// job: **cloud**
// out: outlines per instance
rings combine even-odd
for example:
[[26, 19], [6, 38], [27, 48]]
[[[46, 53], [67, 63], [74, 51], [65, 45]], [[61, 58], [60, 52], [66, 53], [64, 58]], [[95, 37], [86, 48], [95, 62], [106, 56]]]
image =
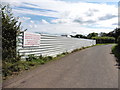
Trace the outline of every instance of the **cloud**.
[[[41, 18], [36, 21], [35, 19], [35, 22], [33, 17], [32, 20], [35, 23], [30, 23], [31, 18], [27, 17], [26, 19], [24, 18], [23, 19], [24, 24], [22, 24], [24, 27], [29, 29], [29, 31], [33, 31], [55, 33], [63, 33], [76, 32], [81, 33], [98, 32], [102, 31], [106, 32], [111, 31], [116, 27], [117, 27], [117, 21], [118, 7], [113, 4], [112, 5], [104, 3], [92, 3], [92, 1], [96, 1], [97, 0], [92, 0], [90, 4], [90, 1], [91, 0], [85, 0], [89, 2], [68, 2], [64, 0], [63, 1], [59, 0], [39, 0], [35, 1], [31, 0], [12, 0], [14, 1], [9, 0], [5, 0], [4, 2], [8, 2], [12, 5], [13, 9], [13, 12], [17, 15], [21, 16], [22, 17], [26, 17], [28, 15], [40, 16], [49, 17], [54, 17], [54, 20], [52, 20], [48, 22], [45, 18]], [[110, 0], [107, 2], [117, 2], [114, 0]], [[101, 2], [104, 2], [106, 0], [101, 0]], [[27, 19], [28, 18], [30, 19]], [[28, 27], [29, 26], [31, 27]]]
[[34, 24], [34, 21], [31, 20], [30, 23]]
[[95, 12], [99, 12], [99, 10], [95, 9], [89, 9], [86, 13], [85, 12], [86, 16], [93, 16]]
[[22, 23], [30, 20], [32, 18], [28, 17], [19, 17], [18, 21], [19, 19], [19, 22], [23, 22]]
[[[94, 2], [99, 3], [104, 2], [102, 3], [111, 2], [119, 2], [119, 0], [80, 0], [81, 1], [84, 2]], [[79, 1], [79, 0], [61, 0], [61, 1], [74, 2], [79, 2]]]
[[84, 21], [81, 19], [75, 19], [74, 22], [76, 22], [80, 24], [92, 24], [96, 22], [97, 21], [91, 20]]
[[109, 29], [105, 29], [101, 28], [96, 29], [94, 28], [82, 27], [78, 24], [54, 24], [56, 25], [52, 24], [39, 24], [41, 25], [37, 24], [35, 25], [38, 27], [34, 27], [34, 25], [31, 27], [29, 27], [28, 31], [33, 32], [41, 32], [39, 33], [43, 32], [42, 33], [57, 34], [72, 34], [72, 32], [74, 32], [85, 35], [93, 32], [98, 32], [96, 33], [104, 32], [108, 33], [108, 32], [113, 30]]
[[58, 17], [57, 13], [45, 12], [36, 11], [32, 10], [20, 9], [13, 9], [12, 11], [17, 13], [19, 15], [28, 15], [26, 14], [33, 15], [43, 16], [50, 17], [56, 17], [57, 18]]
[[71, 19], [54, 19], [56, 20], [52, 20], [51, 22], [57, 24], [67, 24], [72, 23]]
[[44, 24], [49, 24], [46, 20], [42, 19], [41, 23]]
[[118, 25], [118, 23], [114, 23], [111, 25]]
[[[111, 19], [107, 19], [107, 20], [102, 20], [96, 23], [97, 24], [97, 26], [102, 27], [102, 28], [110, 27], [113, 28], [113, 29], [119, 26], [118, 25], [115, 25], [114, 23], [118, 23], [118, 18], [116, 17]], [[114, 24], [114, 25], [113, 25]]]
[[104, 16], [99, 18], [99, 20], [104, 20], [111, 19], [117, 17], [117, 15], [114, 15], [108, 14]]

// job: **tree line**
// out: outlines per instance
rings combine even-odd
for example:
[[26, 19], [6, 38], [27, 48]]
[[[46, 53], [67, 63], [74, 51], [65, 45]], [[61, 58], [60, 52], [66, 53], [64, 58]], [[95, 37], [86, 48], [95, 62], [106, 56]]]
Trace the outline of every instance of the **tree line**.
[[115, 28], [114, 30], [108, 33], [103, 32], [99, 33], [94, 33], [96, 32], [90, 33], [86, 36], [81, 34], [77, 34], [73, 36], [71, 34], [71, 37], [75, 38], [79, 38], [90, 39], [94, 39], [98, 42], [96, 43], [117, 43], [118, 42], [118, 38], [120, 35], [120, 28]]

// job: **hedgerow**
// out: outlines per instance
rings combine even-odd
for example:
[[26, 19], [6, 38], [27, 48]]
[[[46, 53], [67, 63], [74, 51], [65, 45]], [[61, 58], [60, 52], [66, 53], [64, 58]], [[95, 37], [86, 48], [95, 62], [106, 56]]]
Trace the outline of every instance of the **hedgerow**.
[[120, 35], [117, 40], [118, 46], [120, 46]]
[[115, 38], [113, 37], [92, 37], [92, 39], [96, 40], [97, 45], [98, 44], [107, 43], [114, 43], [115, 42]]

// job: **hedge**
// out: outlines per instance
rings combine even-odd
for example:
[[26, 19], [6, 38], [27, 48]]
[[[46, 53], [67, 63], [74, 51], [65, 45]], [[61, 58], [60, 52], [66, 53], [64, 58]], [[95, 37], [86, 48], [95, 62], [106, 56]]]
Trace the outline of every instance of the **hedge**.
[[117, 40], [118, 46], [120, 46], [120, 35]]
[[97, 45], [98, 44], [107, 43], [114, 43], [115, 42], [115, 38], [113, 37], [92, 37], [92, 39], [96, 40]]

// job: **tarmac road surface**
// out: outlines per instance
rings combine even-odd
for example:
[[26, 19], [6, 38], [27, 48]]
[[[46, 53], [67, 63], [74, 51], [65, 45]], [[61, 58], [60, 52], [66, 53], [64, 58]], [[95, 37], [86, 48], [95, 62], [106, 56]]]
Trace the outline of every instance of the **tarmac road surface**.
[[23, 73], [23, 74], [12, 79], [6, 80], [8, 81], [3, 82], [3, 87], [8, 88], [118, 88], [118, 70], [115, 65], [116, 64], [114, 55], [112, 54], [111, 53], [111, 49], [112, 45], [98, 45], [100, 46], [96, 46], [89, 48], [67, 55], [66, 56], [62, 58], [48, 63], [44, 65], [38, 67], [30, 71]]

